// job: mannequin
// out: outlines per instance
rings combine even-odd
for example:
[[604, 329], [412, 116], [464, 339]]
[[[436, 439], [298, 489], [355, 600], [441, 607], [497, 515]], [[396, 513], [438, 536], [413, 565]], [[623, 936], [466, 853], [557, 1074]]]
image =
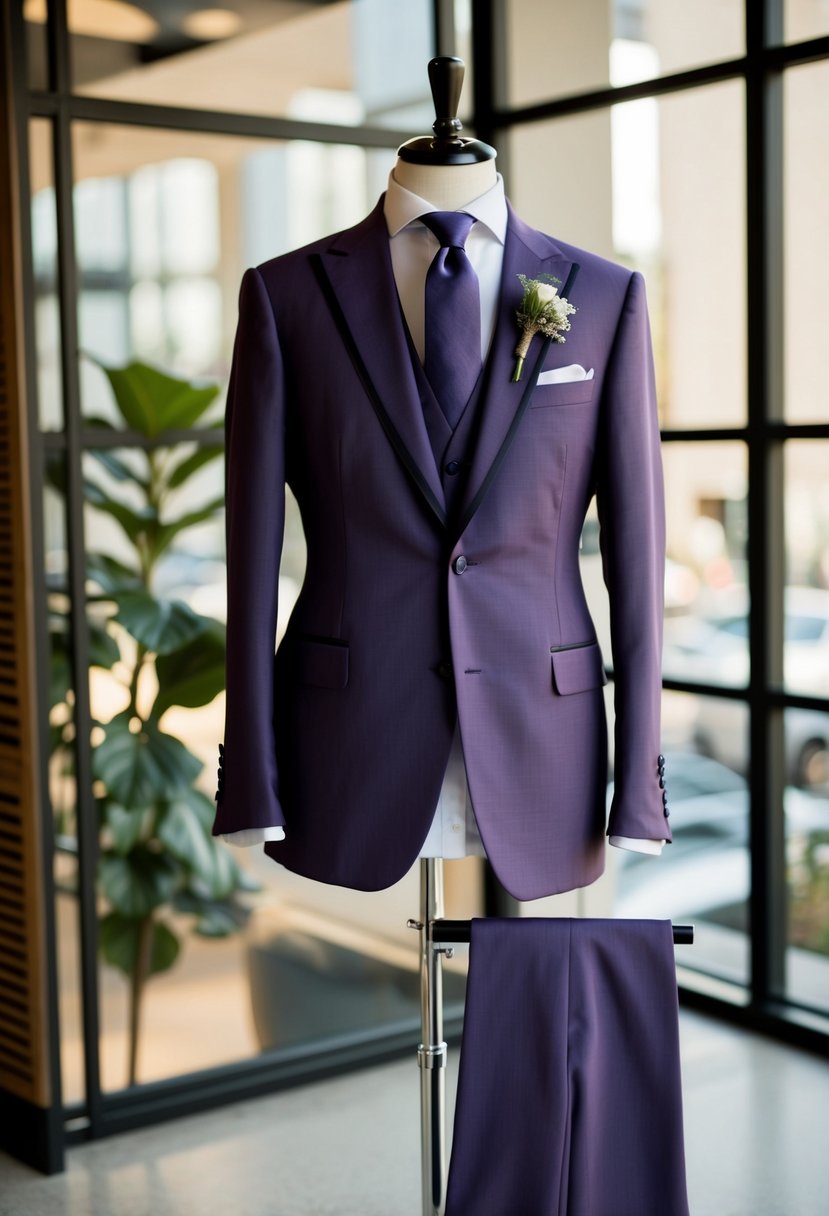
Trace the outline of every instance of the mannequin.
[[497, 172], [494, 158], [477, 163], [451, 166], [443, 165], [427, 165], [410, 162], [399, 155], [391, 172], [394, 180], [406, 189], [430, 203], [438, 210], [462, 210], [464, 206], [487, 191], [497, 183]]
[[[430, 61], [428, 71], [437, 116], [433, 137], [418, 137], [402, 144], [390, 176], [390, 189], [392, 182], [430, 206], [421, 210], [461, 211], [500, 184], [495, 149], [480, 141], [461, 137], [462, 124], [456, 116], [464, 72], [463, 61], [446, 57]], [[476, 825], [466, 784], [463, 756], [456, 736], [433, 825], [420, 856], [440, 857], [485, 854]], [[482, 324], [482, 352], [485, 356], [492, 336], [495, 303], [503, 251], [503, 240], [499, 248], [488, 250], [489, 275], [481, 281]], [[283, 829], [249, 829], [222, 835], [226, 842], [240, 846], [250, 846], [284, 838]], [[404, 253], [391, 256], [405, 316], [413, 335], [418, 332], [413, 317], [418, 301], [406, 299], [400, 266], [409, 270]], [[660, 854], [665, 841], [610, 835], [612, 846], [655, 855]], [[440, 830], [441, 816], [452, 816], [455, 833], [463, 829], [464, 839], [448, 849], [440, 843], [450, 829]], [[422, 281], [416, 286], [422, 291]]]
[[[491, 146], [461, 137], [456, 111], [463, 63], [439, 59], [429, 67], [437, 114], [433, 135], [402, 144], [384, 195], [360, 223], [250, 268], [243, 277], [225, 421], [228, 582], [227, 701], [213, 832], [240, 846], [263, 843], [266, 855], [304, 877], [361, 890], [379, 890], [399, 880], [416, 858], [458, 857], [485, 851], [500, 881], [517, 900], [528, 900], [589, 885], [603, 872], [606, 842], [655, 854], [671, 836], [660, 736], [660, 666], [664, 592], [664, 494], [645, 284], [641, 275], [534, 229], [509, 207]], [[578, 545], [586, 504], [596, 495], [611, 613], [616, 705], [616, 782], [609, 817], [605, 803], [607, 750], [603, 660], [579, 576]], [[564, 353], [548, 335], [537, 340], [521, 384], [514, 373], [520, 282], [557, 281], [578, 313]], [[277, 653], [273, 652], [286, 483], [297, 496], [309, 547], [308, 573]], [[439, 231], [459, 234], [465, 297], [450, 316], [435, 291]], [[476, 363], [475, 332], [482, 362], [469, 397], [444, 410], [442, 384], [454, 384], [454, 353], [467, 383]], [[426, 330], [437, 318], [444, 362], [426, 370]], [[437, 210], [465, 213], [460, 224], [429, 217]]]

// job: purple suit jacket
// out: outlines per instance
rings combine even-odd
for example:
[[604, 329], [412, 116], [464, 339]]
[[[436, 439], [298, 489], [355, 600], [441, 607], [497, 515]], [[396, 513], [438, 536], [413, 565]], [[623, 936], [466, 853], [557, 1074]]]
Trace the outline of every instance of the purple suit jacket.
[[[604, 869], [604, 833], [670, 840], [658, 770], [664, 550], [663, 482], [648, 317], [642, 276], [533, 230], [509, 210], [499, 314], [478, 408], [478, 432], [460, 508], [450, 513], [427, 430], [392, 272], [382, 201], [359, 225], [245, 271], [225, 419], [228, 592], [225, 732], [213, 834], [284, 823], [287, 839], [264, 845], [269, 856], [306, 877], [357, 889], [378, 890], [400, 879], [419, 854], [435, 809], [458, 716], [474, 810], [489, 859], [506, 890], [525, 900], [590, 884]], [[574, 262], [580, 267], [570, 298], [577, 308], [565, 345], [548, 345], [544, 367], [575, 363], [595, 369], [592, 380], [536, 386], [544, 343], [536, 336], [521, 382], [511, 383], [522, 275], [549, 273], [566, 282]], [[580, 581], [578, 551], [585, 511], [597, 495], [604, 574], [610, 597], [616, 708], [615, 796], [606, 826], [607, 739], [603, 699], [604, 665]], [[309, 553], [304, 585], [275, 659], [275, 623], [286, 482], [299, 503]]]

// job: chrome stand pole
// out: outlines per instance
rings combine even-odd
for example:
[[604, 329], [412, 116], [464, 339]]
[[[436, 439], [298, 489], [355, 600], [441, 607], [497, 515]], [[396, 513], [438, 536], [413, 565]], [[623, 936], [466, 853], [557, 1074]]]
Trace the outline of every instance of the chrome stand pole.
[[443, 860], [439, 858], [423, 858], [420, 863], [420, 920], [409, 924], [418, 928], [420, 937], [421, 990], [421, 1042], [417, 1051], [421, 1083], [421, 1138], [422, 1216], [443, 1216], [445, 1200], [446, 1162], [446, 1142], [445, 1073], [447, 1046], [443, 1039], [442, 949], [433, 942], [433, 922], [444, 916]]

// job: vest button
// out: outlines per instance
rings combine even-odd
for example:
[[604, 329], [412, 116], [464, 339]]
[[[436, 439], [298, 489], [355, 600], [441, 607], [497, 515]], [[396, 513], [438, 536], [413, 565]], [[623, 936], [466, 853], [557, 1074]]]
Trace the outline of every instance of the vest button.
[[457, 575], [463, 574], [466, 569], [468, 564], [465, 556], [460, 555], [453, 561], [452, 568]]
[[447, 661], [441, 661], [438, 666], [437, 671], [440, 677], [445, 680], [451, 680], [453, 677], [453, 667], [451, 662]]
[[460, 462], [456, 460], [451, 460], [445, 467], [445, 471], [448, 475], [453, 476], [459, 472], [461, 466]]

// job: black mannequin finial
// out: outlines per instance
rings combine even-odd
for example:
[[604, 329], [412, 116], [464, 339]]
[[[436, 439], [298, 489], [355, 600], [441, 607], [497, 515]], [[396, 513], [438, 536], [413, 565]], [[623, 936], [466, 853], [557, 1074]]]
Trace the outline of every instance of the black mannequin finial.
[[461, 138], [463, 123], [456, 117], [465, 71], [463, 59], [443, 56], [432, 59], [428, 65], [428, 74], [437, 118], [433, 126], [434, 136], [417, 137], [404, 143], [397, 151], [401, 159], [411, 163], [441, 165], [456, 165], [477, 163], [496, 158], [495, 149], [479, 140]]

